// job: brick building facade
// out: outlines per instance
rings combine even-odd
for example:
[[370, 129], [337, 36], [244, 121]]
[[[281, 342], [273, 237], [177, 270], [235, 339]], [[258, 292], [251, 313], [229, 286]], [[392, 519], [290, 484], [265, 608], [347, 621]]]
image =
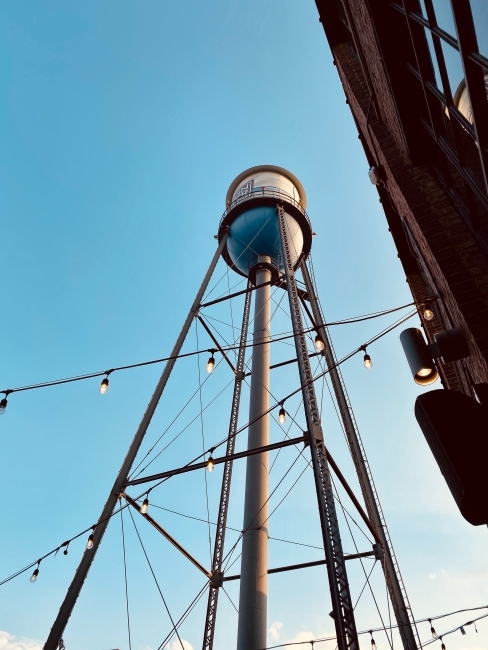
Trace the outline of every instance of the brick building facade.
[[[419, 307], [426, 338], [432, 343], [434, 334], [460, 325], [468, 340], [470, 357], [446, 365], [437, 360], [443, 387], [459, 391], [484, 401], [482, 384], [488, 384], [488, 106], [485, 86], [488, 61], [480, 52], [469, 0], [451, 0], [450, 10], [457, 34], [451, 34], [439, 26], [432, 0], [316, 0], [320, 18], [370, 167], [375, 168], [379, 197], [414, 299], [420, 303], [433, 299], [434, 320], [426, 321]], [[465, 77], [457, 90], [451, 87], [452, 79], [444, 54], [447, 46], [457, 53]], [[468, 112], [458, 99], [464, 87], [468, 90]]]

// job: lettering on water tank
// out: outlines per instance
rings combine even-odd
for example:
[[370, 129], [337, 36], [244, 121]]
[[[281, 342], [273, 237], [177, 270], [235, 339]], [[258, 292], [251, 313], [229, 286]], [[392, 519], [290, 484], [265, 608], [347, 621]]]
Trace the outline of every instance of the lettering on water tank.
[[239, 197], [245, 196], [253, 192], [254, 186], [254, 179], [251, 179], [239, 188], [237, 195]]

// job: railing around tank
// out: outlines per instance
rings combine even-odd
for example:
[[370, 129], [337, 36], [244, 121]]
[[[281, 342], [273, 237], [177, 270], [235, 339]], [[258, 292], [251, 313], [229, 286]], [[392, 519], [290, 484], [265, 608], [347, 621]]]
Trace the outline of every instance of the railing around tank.
[[268, 198], [272, 198], [283, 201], [292, 205], [299, 210], [306, 220], [310, 228], [311, 228], [310, 220], [300, 201], [296, 199], [289, 194], [277, 188], [267, 187], [259, 187], [234, 199], [224, 212], [219, 225], [220, 228], [226, 217], [235, 207], [245, 202], [250, 201], [257, 200], [264, 197]]

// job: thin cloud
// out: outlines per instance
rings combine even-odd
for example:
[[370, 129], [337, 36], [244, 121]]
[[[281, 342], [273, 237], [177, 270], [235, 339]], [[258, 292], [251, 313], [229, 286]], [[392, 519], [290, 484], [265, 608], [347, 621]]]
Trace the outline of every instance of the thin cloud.
[[0, 631], [0, 650], [42, 650], [43, 646], [42, 642], [37, 640], [20, 637], [15, 636], [5, 631]]
[[[181, 639], [181, 645], [178, 640], [172, 641], [170, 645], [169, 643], [166, 647], [167, 650], [182, 650], [182, 644], [184, 649], [185, 650], [194, 650], [193, 646], [187, 641], [183, 639]], [[0, 646], [0, 650], [2, 650], [1, 648]]]
[[280, 632], [283, 626], [283, 623], [279, 621], [274, 621], [272, 625], [271, 625], [269, 629], [269, 633], [270, 637], [274, 640], [278, 640], [280, 637]]

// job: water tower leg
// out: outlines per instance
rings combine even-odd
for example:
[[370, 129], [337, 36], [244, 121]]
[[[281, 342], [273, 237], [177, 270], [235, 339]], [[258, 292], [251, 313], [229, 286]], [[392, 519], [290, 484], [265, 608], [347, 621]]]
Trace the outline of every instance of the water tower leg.
[[224, 234], [214, 255], [211, 263], [185, 321], [179, 336], [173, 348], [170, 359], [166, 364], [153, 394], [141, 421], [106, 502], [94, 532], [93, 547], [89, 550], [85, 550], [81, 560], [44, 646], [44, 650], [58, 650], [60, 641], [85, 581], [113, 512], [117, 504], [119, 494], [123, 491], [124, 485], [158, 404], [189, 330], [197, 313], [204, 294], [225, 246], [228, 235]]
[[[267, 519], [268, 515], [268, 452], [248, 457], [247, 462], [242, 551], [239, 610], [237, 650], [257, 650], [266, 647], [267, 627], [267, 563], [268, 541]], [[264, 343], [270, 339], [270, 307], [271, 287], [268, 285], [255, 290], [255, 312], [253, 342], [258, 345], [253, 348], [249, 421], [251, 422], [269, 409], [270, 351], [270, 343]], [[269, 415], [265, 415], [249, 426], [248, 439], [248, 449], [269, 445]], [[256, 275], [256, 285], [271, 281], [271, 271], [265, 268], [259, 270]]]

